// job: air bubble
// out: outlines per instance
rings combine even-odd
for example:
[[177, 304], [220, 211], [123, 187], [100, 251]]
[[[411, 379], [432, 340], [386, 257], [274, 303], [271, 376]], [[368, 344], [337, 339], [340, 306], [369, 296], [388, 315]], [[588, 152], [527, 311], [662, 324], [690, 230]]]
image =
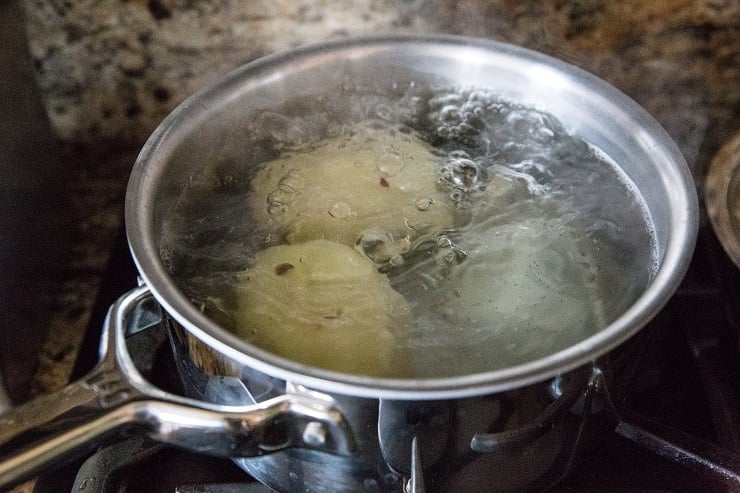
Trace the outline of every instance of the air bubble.
[[331, 216], [337, 219], [347, 219], [352, 215], [352, 211], [350, 205], [344, 202], [338, 202], [333, 204], [328, 211]]
[[466, 190], [473, 189], [478, 183], [483, 172], [475, 161], [468, 159], [460, 158], [456, 158], [449, 161], [445, 167], [446, 174], [445, 177], [453, 186], [460, 187]]
[[267, 199], [268, 205], [267, 209], [269, 214], [277, 214], [286, 212], [288, 205], [295, 201], [297, 195], [304, 186], [304, 179], [294, 170], [290, 170], [285, 176], [280, 179], [275, 189], [269, 193]]
[[404, 264], [404, 259], [402, 255], [398, 254], [396, 254], [389, 260], [389, 264], [394, 267], [396, 267], [400, 266]]
[[418, 200], [415, 205], [417, 210], [422, 211], [428, 211], [431, 209], [434, 202], [432, 199], [428, 198], [424, 198]]
[[450, 267], [461, 263], [466, 259], [467, 254], [450, 235], [446, 234], [445, 235], [441, 235], [436, 239], [437, 249], [435, 255], [435, 261], [438, 266], [443, 267]]
[[273, 201], [268, 202], [268, 206], [267, 210], [268, 214], [273, 215], [282, 214], [287, 213], [288, 207], [279, 202]]
[[391, 149], [387, 149], [377, 162], [377, 166], [378, 170], [383, 176], [394, 177], [404, 168], [405, 164], [403, 157]]
[[458, 140], [462, 142], [470, 142], [474, 138], [480, 135], [486, 126], [486, 118], [490, 97], [487, 93], [480, 91], [447, 93], [433, 98], [429, 101], [429, 105], [432, 110], [429, 115], [431, 121], [437, 124], [437, 135], [441, 138], [448, 138]]
[[263, 132], [268, 133], [278, 142], [292, 146], [300, 146], [310, 139], [309, 133], [301, 119], [291, 118], [278, 113], [265, 111], [260, 115], [259, 126]]
[[363, 232], [357, 242], [355, 248], [369, 259], [380, 268], [384, 268], [400, 266], [404, 263], [403, 254], [409, 250], [411, 245], [408, 239], [403, 239], [396, 243], [393, 236], [389, 231], [381, 229], [372, 229]]
[[332, 122], [327, 125], [326, 131], [327, 137], [335, 137], [343, 134], [345, 131], [344, 125], [337, 123]]
[[378, 104], [375, 109], [375, 114], [383, 120], [390, 121], [393, 117], [393, 110], [388, 106], [384, 104]]
[[442, 167], [440, 171], [438, 182], [442, 189], [450, 191], [449, 197], [454, 203], [460, 207], [464, 207], [469, 206], [486, 187], [486, 173], [485, 169], [480, 163], [468, 158], [466, 153], [454, 151], [455, 155], [450, 157]]

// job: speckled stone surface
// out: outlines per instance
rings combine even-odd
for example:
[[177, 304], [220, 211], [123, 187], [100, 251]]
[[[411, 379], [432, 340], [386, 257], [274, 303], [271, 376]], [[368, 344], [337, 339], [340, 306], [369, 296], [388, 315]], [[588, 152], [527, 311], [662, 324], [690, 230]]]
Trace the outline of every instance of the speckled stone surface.
[[537, 49], [574, 62], [608, 80], [646, 106], [668, 128], [691, 159], [701, 146], [698, 129], [728, 118], [722, 111], [737, 105], [740, 76], [737, 34], [740, 27], [740, 8], [738, 0], [667, 0], [647, 2], [632, 0], [605, 2], [592, 0], [543, 2], [502, 0], [418, 1], [395, 2], [380, 0], [268, 1], [104, 0], [28, 1], [26, 6], [30, 46], [50, 118], [61, 140], [94, 146], [139, 145], [163, 117], [184, 98], [236, 66], [260, 56], [310, 42], [332, 38], [372, 34], [441, 32], [498, 39]]
[[59, 294], [59, 307], [36, 381], [36, 392], [44, 392], [64, 384], [104, 268], [113, 235], [119, 226], [128, 172], [139, 148], [161, 119], [183, 99], [236, 66], [260, 56], [310, 42], [348, 36], [399, 33], [451, 33], [506, 41], [545, 52], [578, 65], [615, 84], [651, 112], [677, 141], [699, 182], [712, 155], [737, 127], [740, 98], [740, 0], [623, 0], [619, 1], [559, 0], [548, 2], [510, 0], [408, 1], [364, 0], [254, 0], [26, 0], [25, 7], [29, 47], [52, 127], [66, 149], [65, 159], [69, 166], [76, 233], [69, 273]]

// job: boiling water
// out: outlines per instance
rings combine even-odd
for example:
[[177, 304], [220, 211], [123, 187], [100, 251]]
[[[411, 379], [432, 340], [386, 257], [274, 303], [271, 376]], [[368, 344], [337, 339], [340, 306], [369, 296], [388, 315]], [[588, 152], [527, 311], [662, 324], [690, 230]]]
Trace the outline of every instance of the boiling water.
[[[305, 179], [286, 171], [274, 189], [265, 191], [264, 210], [256, 214], [250, 202], [256, 175], [276, 162], [326, 151], [326, 146], [359, 143], [378, 153], [375, 163], [382, 188], [405, 167], [418, 165], [407, 145], [421, 145], [433, 166], [432, 187], [410, 198], [418, 212], [441, 206], [446, 212], [422, 227], [399, 208], [398, 219], [408, 226], [409, 234], [382, 227], [363, 232], [352, 246], [387, 277], [393, 289], [405, 299], [412, 321], [403, 327], [394, 327], [395, 342], [408, 360], [398, 365], [398, 377], [441, 377], [499, 369], [543, 357], [578, 343], [607, 325], [637, 298], [654, 274], [656, 257], [651, 221], [634, 186], [608, 157], [565, 129], [552, 115], [500, 99], [488, 92], [468, 89], [432, 90], [412, 84], [383, 95], [354, 93], [338, 98], [301, 99], [272, 110], [256, 112], [231, 137], [241, 142], [235, 146], [223, 145], [223, 154], [212, 156], [192, 178], [163, 228], [162, 257], [181, 288], [221, 325], [259, 344], [259, 337], [249, 338], [249, 318], [239, 314], [239, 280], [260, 250], [296, 240], [279, 217], [295, 205], [292, 196], [325, 193], [305, 189]], [[346, 203], [336, 200], [326, 214], [339, 220], [353, 213]], [[344, 172], [342, 180], [350, 180], [353, 174]], [[362, 373], [377, 375], [371, 367]]]

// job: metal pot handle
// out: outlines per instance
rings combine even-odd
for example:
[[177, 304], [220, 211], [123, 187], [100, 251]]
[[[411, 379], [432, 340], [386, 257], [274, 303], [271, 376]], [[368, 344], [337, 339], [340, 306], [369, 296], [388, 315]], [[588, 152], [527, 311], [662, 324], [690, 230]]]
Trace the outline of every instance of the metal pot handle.
[[87, 376], [61, 390], [12, 409], [0, 416], [0, 489], [19, 483], [44, 470], [59, 466], [84, 455], [122, 431], [132, 429], [145, 433], [156, 440], [204, 454], [228, 457], [246, 457], [262, 455], [289, 447], [305, 447], [336, 454], [350, 454], [354, 448], [354, 438], [346, 421], [331, 399], [305, 394], [279, 396], [255, 405], [243, 406], [220, 406], [182, 397], [165, 392], [148, 383], [137, 370], [126, 348], [126, 328], [131, 329], [130, 316], [145, 301], [153, 299], [147, 286], [135, 289], [119, 298], [109, 310], [103, 329], [100, 362]]

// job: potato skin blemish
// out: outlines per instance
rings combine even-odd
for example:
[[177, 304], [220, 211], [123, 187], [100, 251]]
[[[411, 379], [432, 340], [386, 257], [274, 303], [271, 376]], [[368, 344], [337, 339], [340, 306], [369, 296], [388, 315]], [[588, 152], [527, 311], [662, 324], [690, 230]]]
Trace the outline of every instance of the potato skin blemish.
[[280, 263], [282, 264], [278, 264], [275, 268], [275, 274], [279, 276], [286, 274], [288, 271], [294, 268], [294, 265], [290, 263]]

